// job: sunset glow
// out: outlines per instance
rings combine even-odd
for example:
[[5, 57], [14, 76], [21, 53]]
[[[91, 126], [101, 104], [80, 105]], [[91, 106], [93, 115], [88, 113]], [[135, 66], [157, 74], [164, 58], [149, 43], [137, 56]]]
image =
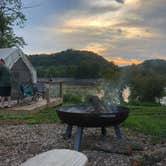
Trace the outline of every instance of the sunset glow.
[[114, 58], [108, 57], [110, 58], [105, 58], [109, 61], [111, 61], [115, 63], [115, 64], [124, 65], [128, 65], [131, 64], [129, 65], [134, 64], [139, 64], [143, 61], [140, 61], [136, 59], [125, 60], [125, 59], [119, 57], [115, 58]]

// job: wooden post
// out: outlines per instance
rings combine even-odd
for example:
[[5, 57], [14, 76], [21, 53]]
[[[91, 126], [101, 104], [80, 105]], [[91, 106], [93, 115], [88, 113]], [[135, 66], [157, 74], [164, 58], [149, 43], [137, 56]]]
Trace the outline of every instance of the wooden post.
[[59, 83], [60, 87], [59, 87], [60, 89], [59, 94], [60, 92], [60, 97], [63, 97], [62, 90], [62, 82]]
[[45, 94], [46, 100], [48, 105], [50, 102], [50, 93], [49, 95], [50, 91], [50, 83], [48, 83], [48, 87], [47, 85]]

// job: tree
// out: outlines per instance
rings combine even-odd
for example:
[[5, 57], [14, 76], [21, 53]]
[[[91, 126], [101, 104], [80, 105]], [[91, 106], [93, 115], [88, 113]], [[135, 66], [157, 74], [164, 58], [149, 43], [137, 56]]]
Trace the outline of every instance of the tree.
[[156, 70], [156, 72], [154, 71], [152, 72], [151, 70], [149, 71], [145, 69], [138, 69], [137, 67], [133, 67], [132, 69], [131, 67], [131, 72], [132, 72], [129, 84], [131, 90], [130, 101], [133, 102], [155, 102], [156, 98], [160, 98], [164, 96], [164, 88], [166, 83], [165, 76], [163, 75], [159, 75]]
[[0, 48], [6, 48], [8, 47], [19, 46], [23, 47], [25, 44], [25, 42], [23, 38], [22, 37], [18, 37], [14, 32], [13, 27], [16, 26], [22, 28], [26, 19], [25, 15], [22, 13], [23, 5], [21, 0], [0, 0]]
[[119, 70], [118, 66], [117, 66], [110, 62], [110, 64], [108, 65], [103, 66], [101, 74], [104, 79], [109, 80], [114, 80], [112, 79], [117, 80], [119, 75]]
[[100, 74], [100, 68], [99, 64], [90, 62], [88, 61], [81, 61], [77, 68], [76, 73], [76, 77], [79, 78], [99, 78]]

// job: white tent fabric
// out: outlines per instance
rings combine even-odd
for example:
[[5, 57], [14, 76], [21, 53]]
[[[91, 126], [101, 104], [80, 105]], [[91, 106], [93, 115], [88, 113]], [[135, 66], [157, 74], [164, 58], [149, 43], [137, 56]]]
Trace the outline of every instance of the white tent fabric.
[[9, 68], [10, 70], [13, 66], [18, 60], [19, 59], [21, 58], [29, 70], [32, 76], [32, 80], [35, 84], [37, 81], [37, 75], [36, 71], [32, 65], [29, 61], [26, 56], [21, 50], [22, 49], [16, 48], [2, 48], [4, 49], [0, 49], [0, 59], [2, 58], [5, 62], [6, 64]]

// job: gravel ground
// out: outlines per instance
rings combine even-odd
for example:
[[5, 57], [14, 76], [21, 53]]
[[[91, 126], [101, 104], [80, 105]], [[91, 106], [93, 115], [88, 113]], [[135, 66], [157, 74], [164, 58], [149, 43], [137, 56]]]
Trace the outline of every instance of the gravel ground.
[[[60, 149], [64, 148], [71, 149], [73, 148], [73, 137], [69, 140], [65, 140], [63, 137], [65, 125], [56, 123], [58, 124], [51, 124], [29, 125], [12, 125], [0, 126], [0, 166], [17, 166], [21, 163], [39, 153], [53, 149]], [[132, 153], [126, 153], [126, 149], [122, 150], [124, 152], [119, 151], [117, 143], [113, 130], [109, 127], [107, 136], [104, 140], [100, 134], [100, 129], [94, 128], [89, 128], [84, 130], [84, 134], [82, 143], [81, 150], [88, 158], [88, 166], [127, 166], [134, 165], [137, 160], [141, 156], [146, 153], [150, 153], [156, 150], [161, 148], [166, 147], [166, 141], [161, 144], [152, 145], [149, 138], [145, 135], [132, 133], [131, 131], [122, 129], [125, 134], [127, 144], [132, 144]], [[166, 166], [166, 159], [162, 157], [161, 159], [154, 162], [149, 165]]]

